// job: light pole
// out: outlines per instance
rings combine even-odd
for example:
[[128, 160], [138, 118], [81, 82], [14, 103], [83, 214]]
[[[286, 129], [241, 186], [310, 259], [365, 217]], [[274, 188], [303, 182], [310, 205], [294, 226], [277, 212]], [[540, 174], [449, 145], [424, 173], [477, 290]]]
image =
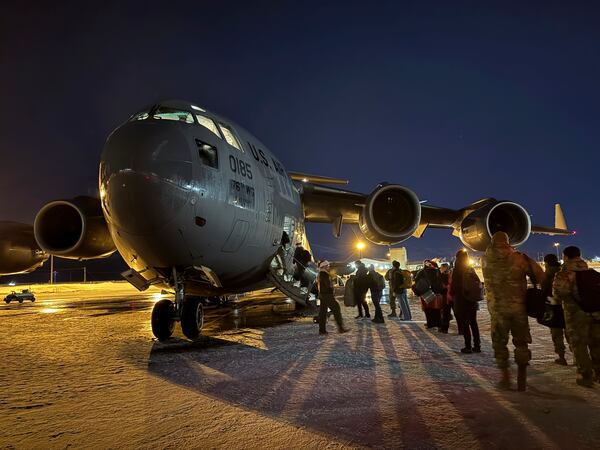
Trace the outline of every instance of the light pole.
[[553, 244], [556, 250], [556, 253], [557, 259], [561, 260], [560, 259], [559, 251], [560, 243], [557, 242]]
[[356, 245], [356, 247], [359, 252], [359, 259], [362, 259], [362, 251], [365, 247], [365, 244], [362, 242], [357, 242]]
[[54, 258], [52, 254], [50, 257], [50, 284], [54, 284]]

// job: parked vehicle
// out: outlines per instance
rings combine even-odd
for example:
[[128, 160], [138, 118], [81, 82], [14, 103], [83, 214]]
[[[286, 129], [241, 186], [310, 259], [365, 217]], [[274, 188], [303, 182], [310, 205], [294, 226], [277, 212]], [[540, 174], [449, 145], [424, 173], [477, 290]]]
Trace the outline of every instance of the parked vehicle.
[[8, 304], [12, 301], [17, 301], [22, 304], [24, 300], [30, 300], [31, 302], [35, 302], [35, 297], [33, 291], [32, 293], [29, 289], [25, 289], [21, 291], [23, 292], [18, 293], [14, 291], [7, 295], [4, 300]]

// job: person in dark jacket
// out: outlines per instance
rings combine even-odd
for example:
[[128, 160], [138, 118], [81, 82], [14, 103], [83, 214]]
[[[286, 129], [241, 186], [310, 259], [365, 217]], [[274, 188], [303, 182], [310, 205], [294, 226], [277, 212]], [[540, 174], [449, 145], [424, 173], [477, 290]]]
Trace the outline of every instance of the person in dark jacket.
[[300, 286], [304, 287], [308, 287], [309, 282], [308, 278], [305, 273], [306, 268], [312, 260], [312, 256], [309, 251], [305, 249], [299, 244], [294, 251], [294, 261], [296, 266], [294, 274], [294, 279], [300, 281]]
[[[441, 295], [443, 290], [441, 282], [440, 272], [436, 262], [429, 260], [424, 260], [424, 267], [416, 275], [414, 280], [416, 284], [420, 283], [420, 280], [424, 278], [427, 282], [431, 290], [437, 295]], [[436, 327], [441, 328], [441, 303], [438, 298], [437, 298], [430, 303], [427, 303], [421, 296], [421, 305], [426, 317], [426, 328], [431, 329]]]
[[382, 310], [380, 306], [380, 300], [382, 296], [383, 290], [385, 286], [385, 281], [382, 275], [378, 273], [375, 269], [374, 265], [370, 265], [368, 274], [369, 278], [369, 287], [371, 294], [371, 296], [375, 310], [375, 314], [372, 321], [375, 323], [384, 323], [384, 320]]
[[[478, 299], [468, 297], [467, 293], [474, 294], [468, 291], [470, 286], [479, 283], [480, 287], [480, 281], [475, 271], [469, 264], [469, 256], [466, 250], [461, 250], [456, 255], [455, 265], [452, 273], [451, 286], [451, 292], [457, 316], [458, 323], [462, 325], [464, 341], [465, 346], [461, 350], [462, 353], [478, 353], [481, 351], [480, 342], [480, 335], [476, 316], [478, 308]], [[471, 338], [473, 338], [473, 347], [472, 345]]]
[[451, 272], [449, 263], [442, 263], [440, 266], [440, 272], [441, 282], [443, 287], [442, 294], [441, 294], [443, 298], [441, 312], [440, 331], [443, 333], [448, 333], [449, 325], [452, 317], [451, 312], [451, 301], [449, 298], [449, 291]]
[[[555, 276], [561, 269], [561, 265], [556, 255], [554, 254], [548, 254], [544, 256], [545, 276], [541, 284], [541, 289], [546, 297], [553, 297], [552, 286]], [[557, 364], [566, 366], [568, 364], [565, 358], [565, 346], [564, 342], [565, 338], [564, 328], [550, 328], [552, 339], [554, 346], [554, 350], [558, 357], [555, 361]], [[568, 344], [569, 342], [568, 336], [566, 336]]]
[[327, 318], [327, 311], [328, 307], [332, 311], [340, 333], [344, 333], [348, 331], [344, 326], [339, 304], [335, 299], [333, 287], [330, 274], [330, 264], [327, 260], [320, 262], [318, 267], [319, 271], [317, 279], [320, 303], [318, 319], [319, 327], [319, 334], [323, 335], [327, 334], [326, 326]]
[[363, 317], [363, 307], [365, 312], [364, 317], [371, 318], [368, 305], [366, 301], [366, 296], [369, 286], [369, 279], [368, 272], [365, 265], [360, 260], [355, 262], [357, 268], [354, 280], [354, 292], [355, 300], [358, 310], [357, 319]]

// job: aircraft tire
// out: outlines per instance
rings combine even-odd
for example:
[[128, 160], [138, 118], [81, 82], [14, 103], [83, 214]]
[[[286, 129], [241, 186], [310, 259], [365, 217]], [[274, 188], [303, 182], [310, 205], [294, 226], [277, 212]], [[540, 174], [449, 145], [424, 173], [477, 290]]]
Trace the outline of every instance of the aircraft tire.
[[195, 339], [199, 337], [203, 326], [204, 314], [201, 298], [195, 297], [185, 298], [182, 306], [181, 317], [181, 326], [183, 334], [190, 339]]
[[152, 310], [151, 321], [152, 331], [155, 337], [161, 341], [170, 338], [173, 333], [175, 326], [175, 322], [174, 318], [175, 314], [175, 308], [173, 302], [167, 299], [164, 299], [157, 302]]
[[23, 299], [18, 299], [19, 304], [20, 303], [23, 303]]

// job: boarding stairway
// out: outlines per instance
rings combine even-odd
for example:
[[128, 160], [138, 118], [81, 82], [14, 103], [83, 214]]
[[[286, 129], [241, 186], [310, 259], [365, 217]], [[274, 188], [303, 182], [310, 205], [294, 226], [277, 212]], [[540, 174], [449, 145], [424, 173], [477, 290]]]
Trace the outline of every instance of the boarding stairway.
[[[305, 270], [303, 275], [308, 281], [307, 286], [301, 286], [301, 283], [293, 278], [293, 257], [289, 251], [281, 247], [271, 263], [269, 271], [267, 275], [268, 280], [280, 291], [298, 304], [311, 308], [315, 308], [315, 301], [311, 299], [311, 292], [317, 277], [309, 276], [310, 267], [304, 267]], [[295, 264], [299, 264], [297, 261]]]

